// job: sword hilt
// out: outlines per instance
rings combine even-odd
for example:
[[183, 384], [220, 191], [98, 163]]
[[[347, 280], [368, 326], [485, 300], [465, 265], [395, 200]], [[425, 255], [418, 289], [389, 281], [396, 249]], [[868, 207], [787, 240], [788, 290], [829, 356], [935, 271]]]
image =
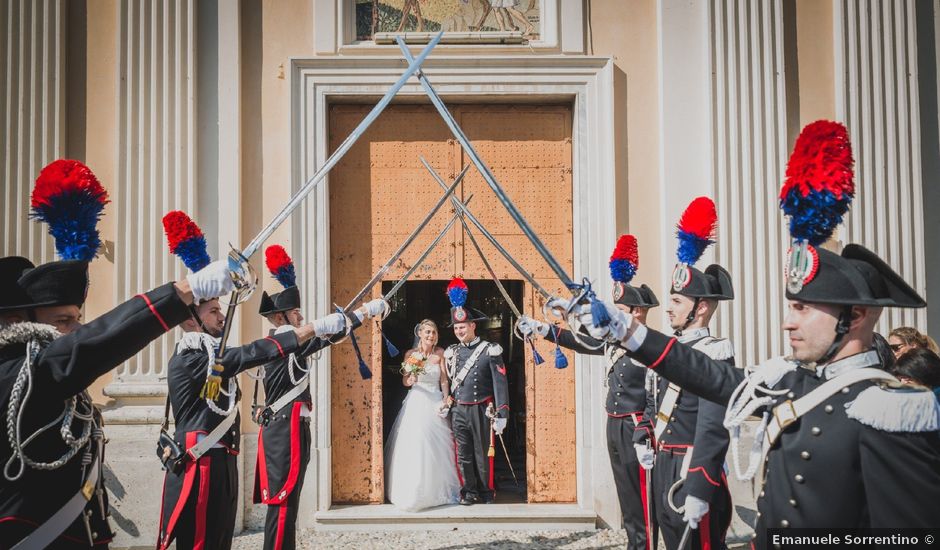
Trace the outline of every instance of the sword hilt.
[[243, 303], [249, 299], [257, 287], [258, 277], [256, 272], [242, 252], [229, 243], [230, 249], [228, 256], [228, 266], [235, 288], [234, 296], [236, 305]]

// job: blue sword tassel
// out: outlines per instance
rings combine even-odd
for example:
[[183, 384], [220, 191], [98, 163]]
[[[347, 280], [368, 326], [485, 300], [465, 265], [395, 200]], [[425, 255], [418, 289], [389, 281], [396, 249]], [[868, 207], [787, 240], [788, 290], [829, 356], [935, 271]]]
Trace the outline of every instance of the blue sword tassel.
[[527, 338], [528, 343], [529, 342], [533, 356], [534, 361], [536, 365], [540, 365], [544, 363], [544, 359], [538, 352], [534, 344], [534, 342], [531, 338]]
[[[350, 341], [352, 345], [358, 361], [358, 366], [360, 375], [363, 380], [367, 380], [372, 378], [372, 373], [371, 371], [363, 359], [354, 331], [350, 331]], [[342, 308], [337, 306], [337, 311], [341, 313], [343, 312]]]
[[584, 278], [581, 284], [573, 283], [569, 285], [569, 289], [579, 291], [578, 296], [572, 302], [572, 307], [576, 307], [582, 300], [587, 300], [590, 304], [593, 322], [594, 326], [605, 327], [612, 321], [603, 303], [597, 299], [590, 282], [587, 278]]
[[400, 354], [400, 350], [396, 347], [394, 345], [388, 337], [382, 331], [382, 336], [386, 346], [387, 351], [391, 357], [396, 357]]
[[555, 347], [554, 354], [555, 363], [554, 365], [556, 369], [563, 369], [568, 367], [568, 362], [566, 356], [561, 352], [560, 347], [557, 342], [558, 342], [558, 335], [559, 335], [557, 327], [553, 325], [551, 327], [556, 345]]

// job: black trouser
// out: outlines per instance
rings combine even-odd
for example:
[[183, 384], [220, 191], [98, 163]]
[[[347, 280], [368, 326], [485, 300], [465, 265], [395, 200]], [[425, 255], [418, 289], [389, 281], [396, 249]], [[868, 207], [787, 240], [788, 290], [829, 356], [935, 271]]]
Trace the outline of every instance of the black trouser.
[[[190, 464], [182, 475], [166, 474], [161, 516], [160, 537], [165, 539], [164, 534], [172, 521], [172, 532], [169, 540], [160, 540], [168, 545], [175, 538], [178, 548], [195, 548], [199, 542], [204, 549], [224, 550], [231, 549], [237, 508], [238, 476], [236, 456], [223, 449], [211, 449], [197, 461]], [[184, 505], [179, 502], [184, 489], [188, 494]], [[174, 514], [178, 507], [180, 512]]]
[[452, 430], [457, 444], [457, 467], [462, 485], [461, 497], [480, 498], [487, 502], [494, 497], [488, 453], [490, 442], [490, 421], [485, 415], [486, 403], [473, 405], [454, 404], [451, 414]]
[[629, 543], [627, 547], [636, 550], [645, 550], [647, 546], [646, 515], [646, 471], [641, 468], [637, 459], [632, 440], [635, 424], [631, 417], [608, 417], [607, 426], [607, 440], [608, 452], [622, 515], [622, 527], [627, 531]]
[[[311, 439], [309, 421], [309, 417], [303, 417], [299, 425], [300, 435], [300, 466], [297, 480], [286, 501], [279, 505], [268, 505], [265, 522], [264, 550], [294, 550], [296, 546], [296, 524], [302, 487], [311, 452]], [[286, 453], [290, 453], [289, 438], [289, 420], [280, 423], [288, 429], [288, 444], [281, 448]], [[273, 423], [264, 430], [278, 429], [282, 426]]]
[[[653, 492], [655, 496], [655, 508], [658, 525], [662, 533], [666, 548], [671, 549], [677, 548], [687, 524], [683, 520], [683, 515], [676, 512], [670, 507], [667, 498], [668, 493], [673, 484], [680, 478], [682, 464], [685, 454], [684, 448], [674, 450], [662, 450], [657, 453], [653, 474]], [[709, 504], [709, 511], [702, 519], [697, 529], [691, 530], [690, 541], [685, 548], [695, 550], [703, 548], [702, 539], [709, 541], [712, 549], [718, 550], [726, 548], [724, 539], [731, 520], [731, 498], [726, 479], [722, 475], [720, 487], [716, 489]], [[674, 495], [673, 502], [678, 507], [682, 506], [686, 497], [686, 492], [680, 488]]]

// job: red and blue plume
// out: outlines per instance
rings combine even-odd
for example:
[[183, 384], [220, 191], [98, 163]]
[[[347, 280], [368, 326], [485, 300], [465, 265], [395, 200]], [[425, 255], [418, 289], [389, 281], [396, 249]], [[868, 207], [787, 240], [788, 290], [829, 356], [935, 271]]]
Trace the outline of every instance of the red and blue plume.
[[464, 280], [459, 277], [455, 277], [450, 282], [446, 290], [448, 297], [452, 307], [463, 307], [466, 302], [468, 294], [468, 288]]
[[809, 124], [804, 128], [797, 139], [787, 165], [786, 175], [779, 197], [781, 208], [790, 219], [789, 226], [791, 235], [794, 239], [807, 241], [815, 247], [828, 240], [847, 212], [855, 191], [854, 182], [854, 162], [847, 130], [841, 123], [821, 120]]
[[46, 223], [55, 241], [56, 251], [61, 259], [90, 261], [94, 258], [101, 243], [97, 225], [105, 205], [109, 202], [108, 194], [91, 170], [84, 164], [75, 160], [59, 159], [44, 167], [37, 178], [31, 197], [31, 217]]
[[620, 282], [626, 284], [632, 280], [636, 273], [638, 266], [638, 252], [637, 239], [632, 235], [622, 235], [618, 240], [609, 262], [609, 266], [611, 277], [614, 281]]
[[206, 241], [203, 233], [196, 223], [185, 213], [181, 211], [170, 211], [163, 218], [163, 225], [168, 241], [170, 252], [178, 256], [190, 271], [197, 272], [209, 264], [211, 260], [208, 254]]
[[693, 265], [710, 245], [714, 243], [714, 238], [717, 225], [717, 214], [714, 202], [709, 197], [698, 197], [691, 202], [682, 215], [677, 227], [677, 235], [679, 243], [677, 254], [679, 262], [689, 265]]
[[284, 248], [280, 245], [271, 245], [265, 251], [265, 255], [266, 265], [269, 271], [278, 281], [285, 288], [296, 286], [296, 278], [294, 264]]

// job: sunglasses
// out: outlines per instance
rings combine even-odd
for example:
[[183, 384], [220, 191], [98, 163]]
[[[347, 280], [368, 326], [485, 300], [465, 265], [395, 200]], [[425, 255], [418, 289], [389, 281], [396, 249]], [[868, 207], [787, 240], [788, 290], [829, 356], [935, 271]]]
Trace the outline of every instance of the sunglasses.
[[889, 344], [889, 348], [894, 352], [896, 352], [900, 351], [903, 346], [904, 348], [904, 344]]

